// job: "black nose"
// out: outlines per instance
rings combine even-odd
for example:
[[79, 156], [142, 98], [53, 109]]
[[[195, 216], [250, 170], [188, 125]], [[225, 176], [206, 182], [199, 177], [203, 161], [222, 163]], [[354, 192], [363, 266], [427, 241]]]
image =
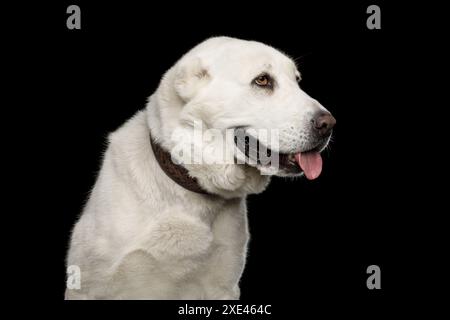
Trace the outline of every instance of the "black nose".
[[314, 130], [322, 137], [328, 136], [331, 133], [332, 129], [336, 123], [336, 119], [328, 112], [320, 112], [315, 115], [311, 121], [313, 125]]

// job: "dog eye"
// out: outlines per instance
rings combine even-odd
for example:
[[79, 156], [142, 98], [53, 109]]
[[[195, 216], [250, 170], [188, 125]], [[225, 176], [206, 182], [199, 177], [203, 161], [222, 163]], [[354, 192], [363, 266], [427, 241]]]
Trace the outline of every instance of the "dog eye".
[[265, 74], [262, 74], [254, 79], [254, 83], [259, 86], [262, 87], [271, 87], [272, 85], [272, 80], [269, 75]]

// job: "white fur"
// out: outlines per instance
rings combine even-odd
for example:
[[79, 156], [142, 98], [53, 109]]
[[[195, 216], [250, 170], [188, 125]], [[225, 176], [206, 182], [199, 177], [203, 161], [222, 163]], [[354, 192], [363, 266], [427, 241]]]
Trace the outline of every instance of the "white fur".
[[[109, 143], [98, 178], [85, 208], [73, 231], [67, 264], [80, 266], [81, 272], [81, 289], [66, 289], [66, 299], [239, 299], [239, 281], [245, 264], [247, 243], [249, 238], [246, 213], [245, 195], [264, 191], [270, 178], [260, 174], [261, 168], [234, 164], [186, 165], [191, 175], [197, 178], [201, 186], [220, 197], [211, 197], [191, 192], [174, 183], [160, 168], [151, 149], [149, 134], [168, 151], [176, 145], [174, 134], [190, 133], [194, 120], [201, 120], [207, 128], [225, 129], [239, 125], [280, 130], [280, 152], [297, 152], [308, 146], [307, 124], [312, 113], [324, 107], [299, 89], [295, 78], [298, 72], [292, 60], [275, 49], [260, 43], [221, 37], [209, 39], [197, 46], [180, 59], [164, 76], [157, 91], [152, 95], [145, 110], [139, 112], [109, 137]], [[278, 87], [271, 95], [256, 91], [250, 85], [251, 80], [265, 69], [276, 75]], [[208, 157], [214, 157], [214, 152], [209, 152]]]

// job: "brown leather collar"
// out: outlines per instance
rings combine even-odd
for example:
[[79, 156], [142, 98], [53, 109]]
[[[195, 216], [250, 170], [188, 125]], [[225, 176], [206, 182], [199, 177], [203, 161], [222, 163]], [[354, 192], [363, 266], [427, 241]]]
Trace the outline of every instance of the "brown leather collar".
[[203, 189], [198, 183], [197, 179], [190, 176], [186, 168], [180, 165], [174, 163], [171, 158], [171, 154], [154, 141], [150, 135], [150, 139], [153, 152], [161, 168], [169, 178], [182, 187], [190, 191], [201, 194], [210, 195], [210, 193]]

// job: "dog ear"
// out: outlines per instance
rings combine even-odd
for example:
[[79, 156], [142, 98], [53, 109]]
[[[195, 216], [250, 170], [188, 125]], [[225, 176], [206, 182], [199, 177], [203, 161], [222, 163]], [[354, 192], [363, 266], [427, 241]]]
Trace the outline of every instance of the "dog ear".
[[191, 58], [181, 62], [176, 70], [175, 83], [175, 89], [179, 96], [186, 102], [190, 100], [197, 94], [199, 90], [209, 82], [210, 78], [208, 71], [202, 62], [200, 58], [196, 57], [195, 58]]

